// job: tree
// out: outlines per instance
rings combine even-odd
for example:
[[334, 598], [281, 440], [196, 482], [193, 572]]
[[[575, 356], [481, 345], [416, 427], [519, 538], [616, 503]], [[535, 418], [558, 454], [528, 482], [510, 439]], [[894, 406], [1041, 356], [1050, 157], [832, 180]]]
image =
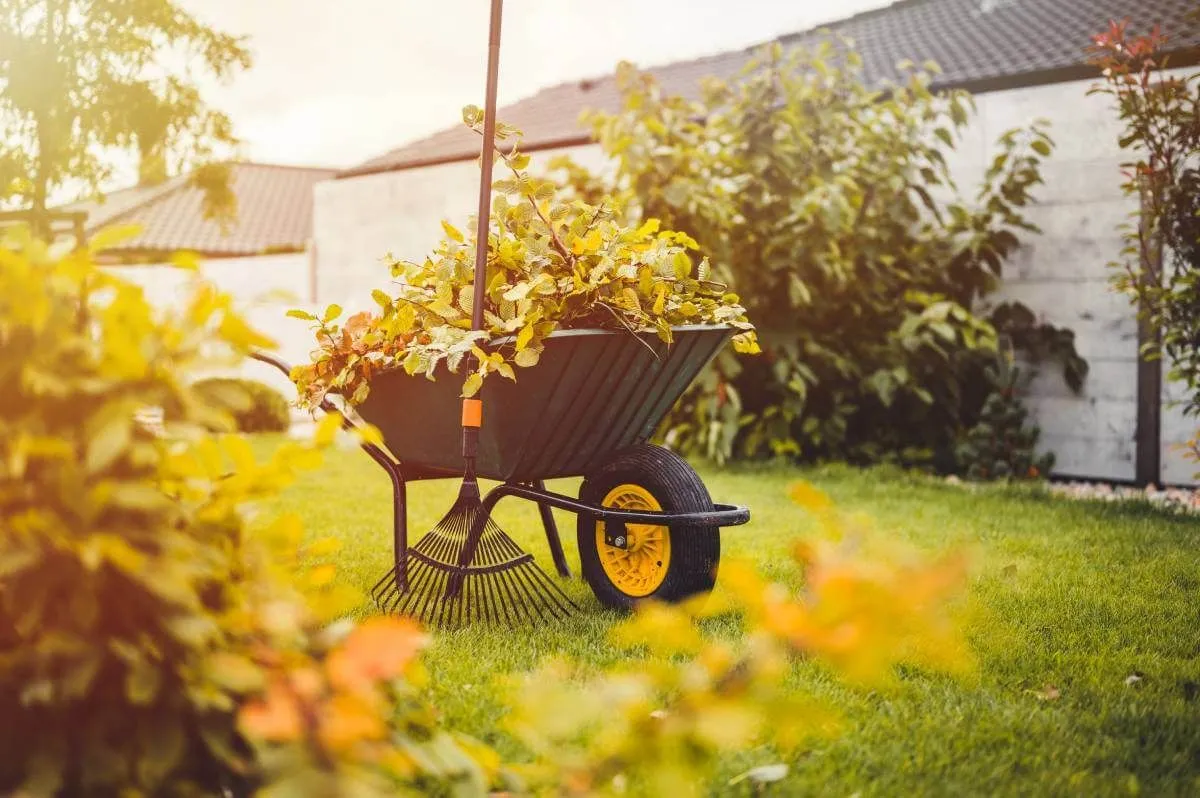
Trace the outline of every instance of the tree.
[[1200, 171], [1195, 163], [1200, 151], [1200, 72], [1184, 76], [1167, 72], [1170, 63], [1165, 51], [1168, 37], [1156, 27], [1147, 35], [1133, 36], [1126, 21], [1111, 23], [1108, 30], [1094, 37], [1093, 62], [1102, 69], [1103, 79], [1091, 92], [1111, 96], [1124, 128], [1118, 145], [1130, 153], [1130, 160], [1122, 164], [1125, 194], [1140, 198], [1139, 218], [1125, 230], [1126, 247], [1114, 273], [1114, 285], [1138, 303], [1144, 326], [1150, 328], [1142, 347], [1144, 359], [1166, 355], [1171, 366], [1170, 377], [1186, 385], [1190, 395], [1185, 408], [1190, 415], [1200, 415]]
[[226, 169], [209, 162], [225, 147], [236, 143], [229, 117], [205, 103], [196, 84], [198, 71], [222, 79], [251, 63], [241, 38], [209, 28], [172, 0], [3, 0], [0, 4], [0, 202], [30, 209], [35, 231], [47, 234], [47, 203], [55, 190], [76, 185], [94, 193], [112, 174], [112, 155], [129, 150], [138, 155], [140, 176], [146, 183], [165, 178], [169, 171], [196, 168], [195, 183], [205, 190], [205, 214], [218, 217], [234, 210]]

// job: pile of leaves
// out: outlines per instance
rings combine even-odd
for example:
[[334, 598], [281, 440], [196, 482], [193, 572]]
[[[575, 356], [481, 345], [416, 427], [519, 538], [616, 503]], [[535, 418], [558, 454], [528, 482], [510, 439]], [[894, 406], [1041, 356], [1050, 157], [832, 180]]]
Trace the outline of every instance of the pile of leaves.
[[670, 94], [651, 76], [625, 64], [616, 72], [623, 103], [616, 112], [590, 114], [592, 133], [615, 168], [596, 175], [567, 160], [557, 164], [576, 195], [591, 202], [614, 196], [633, 222], [648, 217], [695, 237], [717, 276], [738, 293], [758, 329], [764, 356], [748, 360], [724, 352], [666, 420], [666, 442], [675, 448], [721, 460], [769, 456], [936, 465], [940, 457], [950, 463], [957, 438], [977, 420], [987, 394], [983, 372], [995, 362], [997, 336], [1008, 335], [1022, 353], [1060, 362], [1068, 383], [1078, 390], [1086, 371], [1069, 332], [1046, 325], [1024, 306], [989, 307], [1006, 259], [1019, 245], [1018, 235], [1036, 229], [1023, 214], [1042, 178], [1038, 168], [1053, 146], [1044, 124], [1004, 132], [977, 191], [965, 198], [953, 181], [948, 156], [972, 118], [972, 100], [963, 92], [934, 93], [929, 86], [934, 65], [903, 69], [902, 81], [882, 88], [867, 84], [861, 60], [847, 42], [833, 39], [805, 48], [767, 47], [732, 81], [707, 80], [698, 100]]
[[[623, 224], [624, 208], [612, 197], [597, 203], [558, 200], [554, 182], [529, 174], [529, 157], [515, 144], [497, 151], [512, 175], [496, 182], [489, 237], [483, 330], [471, 329], [476, 238], [443, 221], [444, 237], [432, 255], [421, 262], [391, 260], [394, 292], [373, 291], [380, 312], [358, 314], [338, 325], [341, 308], [333, 304], [319, 319], [301, 310], [289, 314], [315, 322], [318, 346], [312, 363], [297, 367], [292, 374], [304, 403], [315, 407], [331, 392], [358, 404], [366, 398], [373, 374], [396, 367], [433, 378], [441, 371], [457, 372], [470, 361], [462, 395], [474, 396], [489, 373], [515, 380], [515, 368], [536, 365], [548, 336], [561, 329], [595, 328], [655, 335], [670, 344], [673, 326], [699, 324], [725, 325], [735, 328], [734, 345], [741, 353], [758, 351], [755, 336], [739, 297], [711, 278], [707, 259], [693, 256], [698, 243], [688, 234], [664, 230], [653, 217], [636, 225]], [[482, 121], [479, 108], [464, 109], [464, 123], [477, 130]], [[516, 136], [511, 128], [499, 124], [497, 137], [502, 140]]]

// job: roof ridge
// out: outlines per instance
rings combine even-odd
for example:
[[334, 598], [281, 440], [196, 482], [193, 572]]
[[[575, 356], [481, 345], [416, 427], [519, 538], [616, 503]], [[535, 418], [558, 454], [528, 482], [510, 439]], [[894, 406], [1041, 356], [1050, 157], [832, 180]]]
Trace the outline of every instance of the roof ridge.
[[335, 172], [339, 171], [339, 167], [329, 166], [324, 166], [270, 162], [251, 160], [230, 160], [221, 162], [233, 166], [246, 166], [282, 169], [297, 171], [310, 171]]

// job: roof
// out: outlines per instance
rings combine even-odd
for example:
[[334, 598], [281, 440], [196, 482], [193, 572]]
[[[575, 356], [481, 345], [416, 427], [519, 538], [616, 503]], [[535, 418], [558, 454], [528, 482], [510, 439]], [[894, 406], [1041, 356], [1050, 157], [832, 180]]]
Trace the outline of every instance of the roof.
[[[852, 38], [864, 62], [864, 76], [873, 86], [898, 77], [897, 62], [935, 60], [942, 71], [933, 84], [935, 88], [965, 88], [975, 93], [1086, 78], [1097, 73], [1086, 62], [1085, 48], [1093, 35], [1106, 29], [1110, 20], [1129, 18], [1146, 29], [1157, 22], [1171, 38], [1172, 49], [1193, 54], [1200, 45], [1200, 30], [1184, 18], [1195, 7], [1193, 0], [900, 0], [890, 5], [778, 39], [786, 45], [805, 44], [831, 32]], [[533, 151], [586, 143], [591, 138], [578, 122], [584, 109], [617, 110], [620, 98], [612, 74], [602, 78], [559, 84], [498, 110], [498, 118], [524, 131], [523, 149]], [[479, 136], [460, 124], [386, 153], [338, 175], [347, 177], [478, 158]], [[669, 93], [698, 96], [700, 79], [711, 76], [730, 80], [745, 65], [754, 47], [648, 69]]]
[[66, 210], [85, 210], [88, 214], [86, 228], [89, 233], [109, 225], [137, 224], [143, 230], [138, 236], [115, 247], [113, 251], [145, 253], [164, 253], [187, 249], [208, 256], [232, 256], [303, 250], [312, 235], [312, 184], [333, 177], [337, 172], [333, 169], [273, 165], [248, 162], [231, 163], [231, 188], [237, 200], [237, 218], [222, 229], [220, 222], [204, 218], [202, 210], [202, 191], [191, 184], [191, 174], [180, 175], [154, 186], [136, 186], [109, 194], [101, 201], [89, 201], [67, 206]]

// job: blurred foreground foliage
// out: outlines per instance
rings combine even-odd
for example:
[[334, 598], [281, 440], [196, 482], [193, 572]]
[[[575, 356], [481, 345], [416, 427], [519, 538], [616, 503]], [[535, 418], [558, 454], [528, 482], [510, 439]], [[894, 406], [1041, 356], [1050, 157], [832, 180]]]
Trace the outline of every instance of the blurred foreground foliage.
[[[613, 630], [613, 644], [631, 652], [628, 662], [608, 672], [581, 676], [570, 662], [549, 662], [537, 673], [514, 677], [508, 727], [528, 746], [530, 762], [506, 763], [489, 747], [440, 725], [420, 657], [428, 635], [408, 620], [386, 617], [345, 620], [362, 598], [335, 578], [336, 539], [303, 542], [298, 517], [255, 518], [254, 505], [289, 485], [299, 472], [317, 467], [341, 420], [324, 418], [312, 441], [283, 443], [264, 461], [238, 435], [209, 432], [233, 421], [188, 379], [192, 373], [271, 345], [237, 314], [230, 299], [200, 282], [182, 312], [157, 311], [134, 286], [95, 267], [90, 251], [58, 254], [28, 237], [10, 235], [0, 249], [0, 371], [8, 388], [0, 398], [0, 735], [0, 792], [27, 796], [224, 795], [312, 796], [483, 795], [494, 789], [550, 795], [702, 793], [717, 754], [766, 741], [786, 750], [836, 728], [836, 718], [818, 700], [788, 692], [786, 676], [794, 657], [814, 657], [851, 682], [877, 687], [890, 681], [901, 661], [955, 672], [969, 665], [952, 609], [963, 580], [963, 561], [866, 550], [863, 523], [843, 517], [819, 491], [799, 484], [793, 494], [824, 531], [796, 549], [806, 582], [799, 595], [761, 579], [749, 564], [726, 567], [719, 600], [707, 607], [649, 605]], [[736, 642], [708, 640], [695, 621], [717, 613], [741, 613], [746, 633]], [[170, 404], [180, 412], [159, 435], [138, 423], [143, 411]], [[779, 777], [779, 766], [768, 763], [746, 776], [759, 781]]]

